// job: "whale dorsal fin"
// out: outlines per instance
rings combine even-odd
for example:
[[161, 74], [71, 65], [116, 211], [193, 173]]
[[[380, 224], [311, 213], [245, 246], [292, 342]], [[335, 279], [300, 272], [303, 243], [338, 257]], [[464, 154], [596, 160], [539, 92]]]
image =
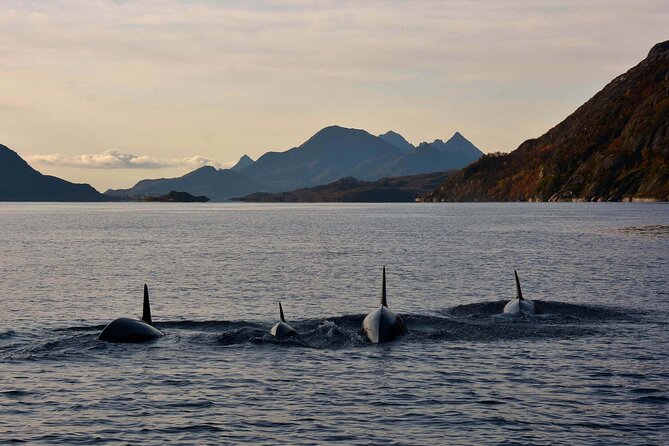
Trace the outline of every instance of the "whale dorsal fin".
[[148, 288], [146, 284], [144, 284], [144, 291], [143, 310], [142, 321], [146, 322], [147, 324], [152, 325], [152, 320], [150, 307], [149, 298]]
[[516, 298], [519, 300], [523, 300], [523, 298], [520, 284], [518, 275], [515, 269], [514, 270], [515, 279], [516, 285], [516, 291], [517, 293]]
[[382, 284], [382, 290], [381, 305], [387, 307], [386, 292], [386, 283], [385, 266], [383, 267]]
[[281, 302], [279, 302], [280, 316], [281, 321], [285, 323], [285, 319], [282, 307]]

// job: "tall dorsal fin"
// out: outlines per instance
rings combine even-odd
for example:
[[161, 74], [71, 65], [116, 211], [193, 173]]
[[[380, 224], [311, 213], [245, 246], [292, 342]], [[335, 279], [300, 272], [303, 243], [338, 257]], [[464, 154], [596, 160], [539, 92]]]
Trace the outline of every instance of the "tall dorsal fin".
[[516, 285], [516, 291], [517, 293], [516, 298], [520, 300], [523, 300], [523, 298], [520, 284], [518, 275], [515, 269], [514, 270], [515, 279]]
[[149, 296], [147, 284], [144, 284], [144, 291], [143, 310], [142, 321], [146, 322], [147, 324], [152, 325], [152, 320], [149, 300]]
[[386, 281], [385, 266], [383, 267], [382, 286], [382, 290], [381, 305], [387, 307], [386, 292]]
[[280, 316], [281, 321], [285, 323], [285, 319], [282, 307], [281, 302], [279, 302]]

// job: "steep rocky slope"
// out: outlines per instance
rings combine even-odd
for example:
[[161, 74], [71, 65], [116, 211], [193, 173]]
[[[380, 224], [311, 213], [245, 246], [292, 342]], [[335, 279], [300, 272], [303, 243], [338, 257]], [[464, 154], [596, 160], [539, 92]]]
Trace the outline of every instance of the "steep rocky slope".
[[101, 194], [88, 184], [75, 184], [52, 176], [44, 175], [34, 169], [16, 153], [4, 145], [0, 145], [0, 201], [103, 201], [107, 198]]
[[510, 154], [489, 154], [459, 172], [434, 191], [422, 197], [422, 201], [510, 201], [525, 200], [548, 201], [570, 201], [669, 200], [669, 40], [654, 46], [644, 60], [624, 74], [619, 76], [562, 122], [539, 138], [526, 141]]

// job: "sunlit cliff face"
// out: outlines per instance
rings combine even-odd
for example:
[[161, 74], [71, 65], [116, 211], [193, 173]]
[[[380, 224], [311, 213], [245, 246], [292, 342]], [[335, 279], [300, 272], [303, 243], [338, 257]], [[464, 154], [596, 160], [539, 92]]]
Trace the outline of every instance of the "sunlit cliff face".
[[[608, 80], [642, 59], [652, 43], [664, 40], [669, 4], [652, 1], [628, 3], [601, 1], [530, 5], [520, 1], [442, 2], [261, 2], [239, 6], [217, 2], [63, 1], [47, 2], [6, 1], [0, 5], [0, 141], [26, 157], [59, 155], [70, 162], [38, 162], [37, 169], [75, 181], [88, 181], [98, 188], [127, 187], [142, 178], [181, 175], [194, 167], [185, 160], [208, 159], [212, 165], [227, 165], [246, 153], [255, 158], [268, 150], [284, 150], [297, 145], [324, 126], [333, 124], [366, 129], [375, 135], [393, 128], [414, 143], [446, 137], [460, 130], [486, 151], [511, 150], [525, 139], [539, 135], [580, 105]], [[74, 164], [70, 160], [83, 155], [103, 155], [110, 150], [158, 160], [153, 164], [137, 166]]]

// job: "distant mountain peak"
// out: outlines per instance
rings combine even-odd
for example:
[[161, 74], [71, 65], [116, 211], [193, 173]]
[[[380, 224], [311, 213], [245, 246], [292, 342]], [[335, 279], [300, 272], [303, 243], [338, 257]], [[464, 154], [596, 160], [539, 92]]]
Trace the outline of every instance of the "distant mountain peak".
[[463, 136], [460, 132], [456, 131], [445, 143], [446, 144], [464, 144], [473, 145], [467, 138]]
[[198, 172], [201, 173], [216, 172], [219, 170], [214, 167], [209, 165], [205, 165], [205, 166], [200, 167], [191, 172], [192, 173]]
[[410, 143], [400, 134], [391, 130], [383, 134], [379, 135], [379, 138], [387, 142], [400, 149], [404, 153], [410, 153], [415, 150], [415, 146]]
[[336, 134], [351, 131], [355, 131], [359, 129], [350, 128], [347, 128], [342, 126], [336, 125], [331, 125], [323, 128], [314, 134], [314, 136], [321, 134]]
[[344, 127], [337, 125], [331, 125], [321, 129], [309, 138], [306, 142], [313, 141], [320, 141], [328, 139], [333, 139], [350, 137], [356, 135], [360, 136], [365, 135], [373, 136], [366, 131], [362, 129], [350, 128]]
[[254, 163], [254, 160], [247, 155], [245, 153], [239, 160], [231, 169], [232, 170], [236, 171], [240, 171]]
[[442, 139], [436, 139], [431, 143], [424, 142], [419, 145], [419, 149], [425, 149], [429, 146], [433, 147], [443, 154], [460, 157], [462, 162], [461, 167], [474, 161], [484, 155], [482, 151], [472, 144], [468, 139], [463, 136], [460, 132], [456, 131], [445, 143]]
[[394, 131], [390, 130], [385, 133], [378, 136], [381, 137], [393, 137], [400, 138], [405, 141], [407, 140], [400, 134]]
[[662, 42], [661, 42], [654, 45], [651, 49], [648, 54], [648, 57], [655, 57], [665, 55], [666, 52], [668, 56], [669, 54], [669, 40], [666, 41]]
[[402, 153], [398, 148], [362, 129], [348, 128], [337, 125], [332, 125], [323, 128], [317, 132], [305, 142], [298, 147], [301, 149], [306, 149], [320, 151], [326, 151], [333, 150], [340, 153], [343, 150], [357, 152], [359, 149], [375, 147], [373, 150], [378, 150], [400, 154]]

